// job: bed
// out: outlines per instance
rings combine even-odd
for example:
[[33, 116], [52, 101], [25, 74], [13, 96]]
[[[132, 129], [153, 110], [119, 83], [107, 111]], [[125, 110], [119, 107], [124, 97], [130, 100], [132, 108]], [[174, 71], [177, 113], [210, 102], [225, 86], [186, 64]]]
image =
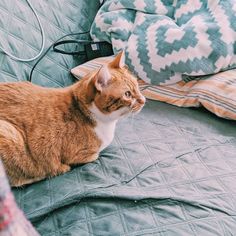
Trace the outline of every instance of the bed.
[[[12, 189], [19, 206], [41, 235], [47, 236], [70, 235], [80, 236], [95, 235], [146, 235], [177, 236], [204, 235], [211, 236], [236, 235], [236, 122], [220, 118], [202, 108], [181, 108], [156, 101], [148, 100], [142, 112], [135, 116], [122, 120], [118, 125], [114, 140], [111, 145], [102, 152], [98, 160], [92, 163], [76, 167], [66, 174], [21, 188]], [[79, 0], [61, 1], [57, 0], [49, 1], [40, 0], [34, 3], [37, 11], [43, 19], [43, 24], [48, 24], [46, 33], [48, 45], [64, 34], [89, 29], [93, 19], [100, 5], [99, 1], [87, 1]], [[1, 38], [7, 36], [12, 43], [12, 48], [26, 46], [29, 50], [28, 56], [25, 49], [22, 55], [27, 57], [36, 52], [40, 44], [40, 36], [37, 26], [37, 21], [26, 21], [32, 14], [23, 0], [17, 0], [15, 9], [10, 1], [0, 1], [0, 15], [3, 14], [7, 20], [13, 11], [17, 17], [7, 21], [7, 28], [5, 20], [0, 21], [0, 32]], [[58, 54], [51, 52], [40, 63], [37, 67], [33, 77], [33, 83], [51, 87], [60, 87], [69, 85], [76, 80], [70, 75], [70, 69], [84, 61], [84, 57], [75, 57]], [[26, 80], [34, 63], [21, 63], [13, 61], [4, 55], [0, 53], [0, 82]], [[1, 46], [7, 46], [6, 41], [1, 42]], [[12, 26], [18, 26], [14, 32]], [[27, 34], [22, 34], [23, 30], [27, 30]]]

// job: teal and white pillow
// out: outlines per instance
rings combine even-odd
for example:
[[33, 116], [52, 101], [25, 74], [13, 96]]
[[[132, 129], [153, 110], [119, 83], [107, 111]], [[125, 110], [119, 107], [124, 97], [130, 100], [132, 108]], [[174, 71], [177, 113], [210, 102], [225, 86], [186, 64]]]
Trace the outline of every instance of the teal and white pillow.
[[125, 48], [126, 56], [126, 63], [137, 75], [148, 83], [157, 84], [171, 84], [181, 80], [204, 75], [212, 74], [235, 67], [236, 63], [236, 4], [235, 0], [198, 0], [194, 1], [188, 0], [171, 0], [167, 1], [155, 0], [107, 0], [101, 8], [96, 17], [91, 29], [91, 36], [96, 40], [112, 42], [114, 51], [115, 52]]

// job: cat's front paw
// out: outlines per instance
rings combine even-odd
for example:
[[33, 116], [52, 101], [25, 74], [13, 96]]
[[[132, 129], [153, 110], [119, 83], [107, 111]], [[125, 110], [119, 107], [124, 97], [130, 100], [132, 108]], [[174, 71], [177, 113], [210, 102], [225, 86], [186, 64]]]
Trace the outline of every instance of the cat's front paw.
[[69, 165], [63, 164], [58, 168], [58, 174], [63, 174], [69, 171], [70, 171], [71, 167]]

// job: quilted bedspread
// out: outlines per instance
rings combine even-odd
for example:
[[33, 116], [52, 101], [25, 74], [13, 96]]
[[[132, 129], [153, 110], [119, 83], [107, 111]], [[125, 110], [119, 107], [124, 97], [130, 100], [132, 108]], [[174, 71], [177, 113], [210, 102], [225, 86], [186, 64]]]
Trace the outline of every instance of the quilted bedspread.
[[97, 235], [101, 236], [110, 235], [136, 235], [187, 236], [198, 235], [217, 236], [236, 235], [236, 128], [235, 123], [221, 119], [200, 110], [190, 110], [152, 101], [148, 101], [142, 112], [133, 118], [125, 119], [119, 123], [113, 144], [101, 153], [98, 161], [75, 168], [67, 174], [31, 185], [22, 189], [16, 189], [14, 193], [19, 205], [40, 233], [45, 236], [68, 235], [82, 236]]
[[92, 37], [97, 40], [105, 40], [113, 43], [114, 51], [126, 50], [127, 63], [137, 74], [142, 79], [149, 83], [156, 84], [168, 84], [191, 78], [197, 76], [211, 74], [234, 67], [236, 60], [236, 5], [235, 0], [198, 0], [194, 1], [190, 0], [171, 0], [167, 1], [159, 0], [147, 0], [143, 1], [137, 0], [107, 0], [98, 13], [92, 26], [91, 33]]
[[[41, 235], [48, 236], [71, 235], [75, 236], [138, 235], [183, 236], [201, 235], [214, 236], [236, 235], [236, 122], [227, 121], [216, 117], [206, 111], [191, 109], [180, 108], [154, 101], [148, 101], [142, 112], [136, 116], [121, 121], [118, 125], [113, 143], [101, 153], [99, 159], [95, 162], [77, 167], [65, 174], [51, 179], [42, 181], [23, 188], [13, 189], [14, 194], [19, 206]], [[41, 40], [36, 20], [27, 6], [24, 0], [0, 0], [0, 43], [20, 56], [27, 57], [38, 51]], [[89, 28], [96, 11], [99, 6], [99, 1], [65, 0], [55, 0], [51, 1], [41, 0], [32, 2], [41, 18], [46, 30], [47, 45], [64, 34]], [[68, 70], [83, 59], [50, 52], [37, 67], [32, 81], [44, 86], [57, 87], [69, 85], [74, 81], [69, 75]], [[11, 81], [26, 80], [33, 63], [18, 63], [8, 58], [4, 54], [0, 54], [0, 81]]]

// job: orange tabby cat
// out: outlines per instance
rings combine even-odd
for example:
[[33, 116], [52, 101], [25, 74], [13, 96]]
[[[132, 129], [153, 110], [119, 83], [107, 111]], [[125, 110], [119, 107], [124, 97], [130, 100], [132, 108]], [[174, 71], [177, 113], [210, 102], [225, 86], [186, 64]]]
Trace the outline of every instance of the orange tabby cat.
[[111, 63], [107, 66], [103, 66], [99, 71], [92, 73], [70, 87], [57, 89], [40, 87], [27, 82], [11, 83], [4, 83], [0, 84], [0, 157], [3, 161], [7, 173], [12, 186], [19, 186], [64, 173], [70, 170], [71, 165], [91, 162], [97, 159], [99, 152], [109, 145], [113, 138], [117, 120], [128, 113], [141, 111], [146, 99], [140, 94], [136, 78], [130, 73], [124, 65], [123, 53], [119, 53]]

